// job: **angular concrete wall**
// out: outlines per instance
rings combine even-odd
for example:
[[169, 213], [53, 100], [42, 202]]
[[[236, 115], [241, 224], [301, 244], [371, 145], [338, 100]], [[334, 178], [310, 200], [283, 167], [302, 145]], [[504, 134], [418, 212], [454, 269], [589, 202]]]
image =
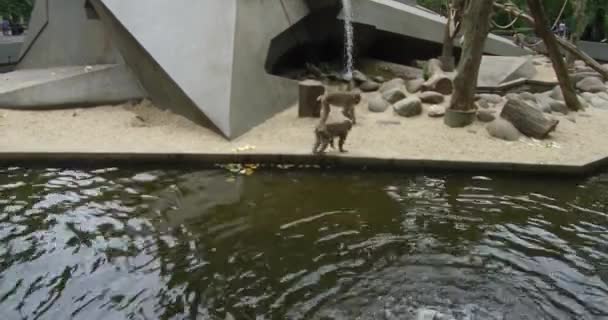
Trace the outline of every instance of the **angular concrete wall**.
[[129, 100], [143, 98], [145, 94], [132, 74], [125, 65], [98, 65], [90, 67], [78, 66], [20, 70], [2, 75], [5, 80], [0, 86], [0, 108], [23, 109], [44, 109], [71, 106], [81, 107], [86, 106], [118, 103]]
[[[295, 101], [296, 87], [292, 81], [266, 74], [264, 67], [271, 40], [277, 35], [306, 14], [307, 7], [303, 6], [301, 1], [253, 0], [211, 0], [207, 1], [189, 0], [179, 6], [164, 0], [143, 0], [133, 1], [111, 0], [93, 0], [93, 4], [107, 27], [119, 34], [114, 36], [122, 54], [156, 103], [185, 115], [191, 115], [196, 108], [207, 117], [226, 137], [235, 138]], [[173, 83], [171, 92], [157, 97], [154, 89], [160, 87], [158, 82]], [[149, 69], [156, 66], [160, 68], [152, 80], [146, 75], [151, 75]], [[141, 67], [142, 61], [149, 67]]]
[[85, 10], [85, 0], [38, 0], [35, 5], [32, 18], [32, 27], [22, 51], [23, 55], [16, 69], [43, 68], [76, 65], [111, 64], [123, 62], [113, 46], [100, 21], [87, 18]]
[[[351, 0], [353, 9], [355, 22], [375, 26], [377, 29], [437, 43], [442, 43], [443, 36], [446, 19], [437, 14], [424, 9], [396, 1], [390, 0]], [[485, 52], [489, 54], [513, 56], [517, 56], [531, 54], [531, 52], [523, 49], [515, 45], [510, 41], [504, 38], [494, 35], [490, 35], [485, 46]]]

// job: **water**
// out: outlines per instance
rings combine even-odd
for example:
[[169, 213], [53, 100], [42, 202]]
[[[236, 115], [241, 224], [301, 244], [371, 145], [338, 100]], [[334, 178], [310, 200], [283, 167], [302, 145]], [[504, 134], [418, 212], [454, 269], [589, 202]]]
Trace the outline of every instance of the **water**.
[[552, 180], [456, 175], [426, 175], [281, 171], [257, 172], [253, 176], [232, 178], [222, 171], [99, 169], [40, 169], [0, 168], [0, 319], [315, 319], [414, 319], [418, 312], [436, 310], [457, 319], [602, 319], [608, 318], [608, 174], [583, 180]]
[[352, 9], [351, 0], [342, 0], [343, 12], [344, 17], [345, 39], [345, 74], [344, 78], [348, 80], [352, 79], [354, 68], [353, 54], [354, 40], [354, 31], [352, 23], [353, 19], [353, 13]]

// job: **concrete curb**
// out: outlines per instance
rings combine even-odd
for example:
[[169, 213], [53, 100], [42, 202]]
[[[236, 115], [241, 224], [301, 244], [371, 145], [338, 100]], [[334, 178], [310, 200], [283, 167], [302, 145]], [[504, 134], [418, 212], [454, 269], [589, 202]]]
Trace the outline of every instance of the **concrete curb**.
[[152, 164], [157, 165], [180, 164], [198, 167], [212, 167], [216, 165], [234, 163], [255, 163], [270, 167], [280, 164], [358, 169], [436, 171], [451, 171], [473, 173], [479, 172], [536, 175], [583, 176], [592, 174], [608, 165], [608, 157], [582, 165], [521, 163], [507, 162], [485, 162], [418, 159], [394, 159], [332, 155], [319, 156], [302, 154], [225, 153], [221, 154], [167, 153], [85, 153], [63, 152], [6, 152], [0, 154], [0, 165], [68, 165], [72, 166], [93, 165], [136, 165]]

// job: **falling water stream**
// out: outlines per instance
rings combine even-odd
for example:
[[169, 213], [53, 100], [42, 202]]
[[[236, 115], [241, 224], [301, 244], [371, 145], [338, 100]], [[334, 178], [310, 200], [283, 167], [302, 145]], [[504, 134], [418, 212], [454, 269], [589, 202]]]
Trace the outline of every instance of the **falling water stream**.
[[342, 0], [344, 20], [345, 36], [345, 79], [349, 80], [352, 79], [354, 65], [353, 58], [354, 36], [354, 32], [352, 23], [353, 17], [353, 13], [352, 9], [351, 0]]

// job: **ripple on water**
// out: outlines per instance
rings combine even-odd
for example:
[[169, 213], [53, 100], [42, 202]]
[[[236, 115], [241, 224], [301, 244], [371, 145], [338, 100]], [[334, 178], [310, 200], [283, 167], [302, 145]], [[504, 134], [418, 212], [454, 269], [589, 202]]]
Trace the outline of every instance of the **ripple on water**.
[[273, 319], [413, 319], [427, 315], [441, 315], [446, 319], [600, 319], [608, 317], [608, 236], [606, 232], [607, 176], [602, 175], [583, 181], [524, 179], [461, 175], [439, 176], [373, 174], [358, 175], [294, 172], [260, 172], [253, 176], [230, 179], [221, 171], [135, 170], [114, 168], [86, 170], [68, 169], [28, 169], [16, 167], [0, 169], [0, 319], [90, 319], [198, 318]]

